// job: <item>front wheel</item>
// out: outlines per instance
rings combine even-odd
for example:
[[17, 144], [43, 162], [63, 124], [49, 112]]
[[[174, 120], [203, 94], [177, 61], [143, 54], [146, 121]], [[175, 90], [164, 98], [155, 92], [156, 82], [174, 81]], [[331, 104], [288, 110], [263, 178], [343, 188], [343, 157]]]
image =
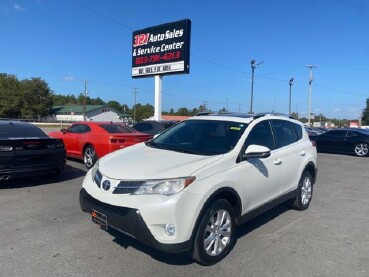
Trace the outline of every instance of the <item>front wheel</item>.
[[313, 182], [312, 175], [307, 171], [305, 171], [302, 175], [298, 186], [297, 193], [295, 199], [292, 199], [292, 207], [297, 210], [305, 210], [308, 208], [312, 198], [313, 192]]
[[88, 146], [84, 149], [84, 153], [83, 157], [84, 163], [87, 169], [88, 169], [92, 168], [95, 163], [97, 159], [97, 156], [95, 151], [93, 147], [92, 146]]
[[235, 214], [231, 205], [228, 201], [221, 199], [211, 204], [204, 214], [199, 226], [195, 237], [194, 246], [192, 257], [199, 263], [205, 265], [212, 265], [222, 260], [231, 250], [235, 242], [235, 230], [236, 226], [235, 221]]
[[354, 148], [355, 155], [361, 157], [367, 156], [369, 151], [369, 148], [367, 143], [358, 143], [360, 144], [356, 144]]

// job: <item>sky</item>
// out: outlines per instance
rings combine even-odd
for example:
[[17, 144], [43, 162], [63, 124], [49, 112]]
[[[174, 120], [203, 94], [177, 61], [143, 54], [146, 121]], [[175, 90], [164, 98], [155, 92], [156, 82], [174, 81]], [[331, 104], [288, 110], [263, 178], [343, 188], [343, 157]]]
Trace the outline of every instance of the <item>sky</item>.
[[164, 75], [162, 85], [162, 111], [184, 107], [191, 109], [204, 105], [210, 110], [215, 111], [225, 108], [232, 112], [249, 112], [251, 95], [251, 59], [261, 64], [255, 67], [253, 98], [253, 112], [273, 112], [289, 113], [289, 79], [294, 78], [291, 88], [291, 109], [302, 117], [307, 117], [309, 98], [309, 68], [305, 65], [313, 65], [313, 80], [311, 84], [311, 112], [332, 118], [358, 119], [366, 105], [366, 100], [369, 96], [369, 1], [365, 0], [180, 0], [0, 0], [0, 72], [15, 75], [20, 79], [42, 78], [56, 94], [77, 95], [84, 92], [84, 85], [87, 80], [88, 95], [93, 98], [99, 97], [105, 101], [117, 101], [132, 107], [135, 102], [135, 88], [137, 103], [154, 105], [155, 82], [153, 77], [133, 79], [132, 74], [132, 35], [134, 31], [184, 19], [191, 19], [190, 74]]

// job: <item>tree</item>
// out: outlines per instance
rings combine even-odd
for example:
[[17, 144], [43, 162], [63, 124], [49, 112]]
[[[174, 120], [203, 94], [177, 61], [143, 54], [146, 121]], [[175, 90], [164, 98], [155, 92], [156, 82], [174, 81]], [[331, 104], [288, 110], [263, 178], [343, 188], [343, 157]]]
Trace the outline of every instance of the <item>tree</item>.
[[366, 107], [363, 111], [362, 116], [362, 125], [369, 125], [369, 98], [367, 98], [366, 101]]
[[26, 79], [21, 81], [19, 81], [15, 75], [0, 74], [0, 117], [11, 118], [22, 118], [33, 119], [45, 116], [49, 113], [49, 111], [52, 106], [52, 92], [45, 81], [39, 78]]
[[117, 110], [117, 111], [121, 111], [122, 109], [122, 107], [119, 102], [115, 101], [108, 101], [107, 104], [108, 106], [113, 108]]

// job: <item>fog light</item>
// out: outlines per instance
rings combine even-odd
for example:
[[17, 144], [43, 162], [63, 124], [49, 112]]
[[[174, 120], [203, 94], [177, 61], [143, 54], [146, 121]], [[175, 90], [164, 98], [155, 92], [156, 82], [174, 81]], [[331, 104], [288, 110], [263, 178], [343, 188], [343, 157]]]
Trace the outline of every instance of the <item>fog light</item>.
[[166, 235], [171, 236], [173, 236], [175, 233], [175, 226], [172, 224], [166, 224], [164, 228], [164, 230], [166, 234]]

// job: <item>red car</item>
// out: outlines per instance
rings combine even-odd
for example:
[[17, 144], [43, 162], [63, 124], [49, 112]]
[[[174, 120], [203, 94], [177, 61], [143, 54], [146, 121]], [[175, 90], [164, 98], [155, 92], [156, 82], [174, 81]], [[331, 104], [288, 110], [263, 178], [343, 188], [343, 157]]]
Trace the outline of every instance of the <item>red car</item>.
[[48, 135], [55, 138], [61, 138], [64, 142], [67, 153], [67, 157], [75, 158], [83, 160], [86, 167], [91, 168], [98, 159], [111, 152], [142, 142], [152, 139], [152, 135], [139, 132], [132, 128], [122, 123], [96, 122], [78, 122], [75, 123], [67, 129], [63, 129], [59, 132], [50, 132]]

